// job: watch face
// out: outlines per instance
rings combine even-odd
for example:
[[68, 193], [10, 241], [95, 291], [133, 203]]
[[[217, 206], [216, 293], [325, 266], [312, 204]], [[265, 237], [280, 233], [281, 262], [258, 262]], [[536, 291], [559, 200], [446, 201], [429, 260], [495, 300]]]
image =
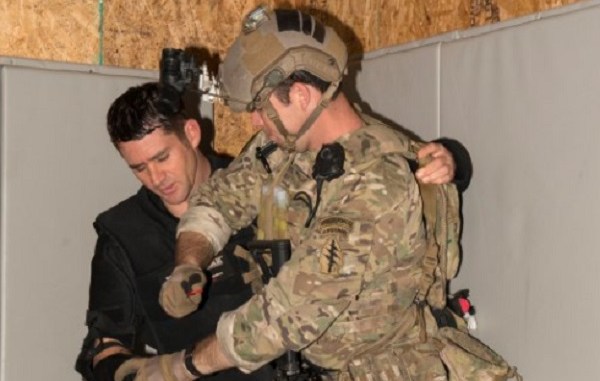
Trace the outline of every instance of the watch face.
[[268, 19], [267, 8], [263, 5], [262, 5], [250, 12], [246, 17], [243, 23], [243, 27], [242, 29], [245, 34], [247, 34], [255, 30], [259, 27], [262, 22]]

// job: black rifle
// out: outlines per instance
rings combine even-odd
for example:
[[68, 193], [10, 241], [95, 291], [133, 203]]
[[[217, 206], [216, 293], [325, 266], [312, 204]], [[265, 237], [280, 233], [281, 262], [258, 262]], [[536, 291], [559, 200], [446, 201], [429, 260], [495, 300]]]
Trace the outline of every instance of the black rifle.
[[[291, 242], [287, 239], [275, 239], [273, 240], [256, 240], [248, 243], [248, 248], [251, 254], [260, 267], [262, 272], [262, 278], [263, 284], [267, 284], [271, 278], [276, 276], [283, 264], [289, 260], [291, 256]], [[274, 381], [312, 381], [321, 380], [322, 370], [305, 360], [299, 352], [289, 350], [275, 361], [275, 372]], [[271, 254], [271, 266], [268, 265], [263, 255]]]

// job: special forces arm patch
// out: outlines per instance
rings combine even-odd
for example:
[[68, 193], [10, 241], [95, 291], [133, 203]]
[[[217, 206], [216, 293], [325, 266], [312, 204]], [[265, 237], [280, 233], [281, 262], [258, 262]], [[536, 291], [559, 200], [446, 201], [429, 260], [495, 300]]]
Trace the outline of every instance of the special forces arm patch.
[[343, 259], [342, 252], [339, 246], [339, 244], [336, 238], [331, 238], [325, 246], [321, 249], [320, 254], [320, 271], [323, 273], [339, 273], [341, 268], [343, 267]]
[[321, 248], [319, 254], [319, 260], [320, 272], [328, 274], [342, 274], [344, 267], [346, 253], [343, 248], [348, 241], [349, 234], [352, 230], [353, 222], [347, 219], [339, 217], [328, 217], [318, 220], [317, 231], [323, 238], [325, 243]]

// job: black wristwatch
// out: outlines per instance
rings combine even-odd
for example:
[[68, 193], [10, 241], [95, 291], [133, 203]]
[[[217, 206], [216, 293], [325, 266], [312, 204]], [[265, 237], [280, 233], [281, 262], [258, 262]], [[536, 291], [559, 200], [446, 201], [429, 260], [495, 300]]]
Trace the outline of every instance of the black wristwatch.
[[195, 343], [185, 349], [184, 354], [184, 363], [186, 370], [192, 374], [195, 377], [199, 378], [203, 376], [203, 375], [196, 367], [193, 362], [193, 352], [195, 347]]

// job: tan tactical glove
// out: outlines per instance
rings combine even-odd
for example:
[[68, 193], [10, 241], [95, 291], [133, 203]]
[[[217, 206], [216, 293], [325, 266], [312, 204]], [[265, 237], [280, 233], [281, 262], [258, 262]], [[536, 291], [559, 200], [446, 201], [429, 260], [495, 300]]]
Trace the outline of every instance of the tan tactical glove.
[[178, 318], [185, 316], [196, 310], [202, 299], [202, 295], [203, 289], [206, 283], [206, 276], [200, 267], [184, 264], [175, 267], [172, 273], [163, 284], [159, 296], [159, 302], [166, 313], [173, 317]]
[[124, 381], [128, 375], [135, 375], [134, 381], [190, 381], [196, 379], [185, 367], [184, 362], [184, 350], [171, 354], [156, 356], [145, 358], [137, 357], [126, 361], [119, 367], [115, 373], [115, 381]]

